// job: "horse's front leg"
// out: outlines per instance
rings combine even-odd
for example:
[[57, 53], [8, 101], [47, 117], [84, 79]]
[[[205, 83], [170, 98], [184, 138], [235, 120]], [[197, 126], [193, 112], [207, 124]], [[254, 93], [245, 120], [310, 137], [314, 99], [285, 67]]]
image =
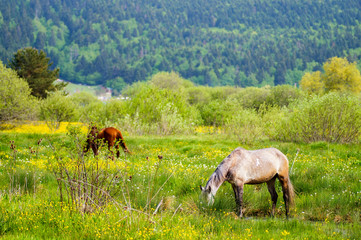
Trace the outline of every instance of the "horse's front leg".
[[237, 207], [237, 214], [241, 219], [243, 216], [242, 210], [243, 200], [243, 190], [244, 186], [243, 183], [241, 184], [232, 184], [233, 189], [235, 194], [235, 198]]
[[98, 155], [98, 148], [96, 144], [95, 143], [91, 143], [91, 147], [95, 157], [96, 156]]
[[115, 146], [117, 158], [121, 157], [120, 156], [119, 146], [118, 142]]

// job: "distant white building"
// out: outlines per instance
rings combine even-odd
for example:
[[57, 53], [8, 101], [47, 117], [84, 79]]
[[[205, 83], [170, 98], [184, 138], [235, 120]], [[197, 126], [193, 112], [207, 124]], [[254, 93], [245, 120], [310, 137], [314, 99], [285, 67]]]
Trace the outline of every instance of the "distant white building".
[[109, 101], [107, 100], [111, 99], [112, 95], [112, 89], [104, 87], [102, 88], [106, 91], [103, 93], [103, 92], [97, 96], [99, 100], [104, 101]]

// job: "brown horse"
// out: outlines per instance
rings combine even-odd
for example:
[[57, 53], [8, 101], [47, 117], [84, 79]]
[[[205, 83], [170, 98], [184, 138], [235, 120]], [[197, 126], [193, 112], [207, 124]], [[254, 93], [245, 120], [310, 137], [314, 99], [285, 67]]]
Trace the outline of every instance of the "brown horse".
[[112, 155], [113, 155], [113, 151], [110, 149], [114, 146], [114, 144], [117, 151], [117, 158], [119, 158], [120, 154], [119, 149], [119, 145], [121, 146], [125, 153], [127, 153], [131, 154], [126, 145], [123, 137], [120, 131], [115, 128], [111, 127], [105, 128], [100, 131], [99, 132], [96, 126], [92, 126], [90, 131], [87, 137], [87, 145], [85, 146], [84, 153], [88, 151], [90, 147], [92, 148], [94, 155], [98, 155], [98, 152], [99, 148], [102, 143], [106, 143], [108, 144], [108, 148]]
[[208, 204], [213, 204], [215, 195], [219, 187], [224, 181], [228, 181], [232, 185], [235, 195], [238, 213], [238, 217], [242, 217], [243, 192], [244, 184], [258, 184], [266, 182], [272, 199], [272, 217], [274, 214], [278, 196], [275, 187], [275, 181], [278, 178], [282, 186], [284, 202], [285, 202], [286, 213], [286, 217], [288, 217], [289, 211], [289, 204], [293, 202], [294, 196], [294, 190], [290, 180], [288, 171], [289, 165], [287, 157], [276, 148], [269, 148], [249, 151], [242, 148], [237, 148], [223, 160], [209, 179], [205, 187], [200, 187], [202, 191], [202, 195], [208, 202]]

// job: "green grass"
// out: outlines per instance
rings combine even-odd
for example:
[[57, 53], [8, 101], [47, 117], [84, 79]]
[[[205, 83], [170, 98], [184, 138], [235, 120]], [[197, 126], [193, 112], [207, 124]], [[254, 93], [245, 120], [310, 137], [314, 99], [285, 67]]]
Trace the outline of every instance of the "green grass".
[[[286, 220], [280, 184], [276, 183], [279, 198], [274, 219], [269, 216], [271, 208], [270, 196], [265, 184], [256, 186], [246, 185], [244, 195], [245, 211], [243, 219], [239, 219], [234, 215], [235, 203], [232, 189], [229, 183], [223, 184], [217, 193], [214, 205], [210, 207], [202, 205], [199, 200], [199, 185], [204, 185], [219, 163], [239, 144], [220, 135], [181, 136], [175, 137], [126, 137], [127, 145], [134, 154], [124, 160], [124, 156], [114, 162], [106, 159], [107, 151], [102, 149], [100, 159], [109, 162], [110, 166], [118, 167], [127, 178], [123, 185], [123, 190], [114, 196], [114, 200], [104, 207], [91, 213], [83, 213], [65, 203], [61, 204], [55, 176], [51, 173], [51, 167], [59, 156], [65, 159], [75, 153], [74, 138], [63, 134], [56, 135], [14, 134], [0, 133], [0, 157], [1, 161], [0, 178], [0, 238], [9, 239], [161, 239], [361, 239], [361, 181], [360, 145], [345, 145], [321, 143], [307, 144], [299, 144], [279, 142], [261, 142], [242, 145], [246, 150], [272, 146], [278, 148], [288, 156], [292, 168], [291, 179], [297, 193], [295, 205], [291, 210], [291, 218]], [[9, 184], [11, 173], [15, 180], [17, 188], [10, 191]], [[9, 140], [14, 140], [17, 151], [15, 155], [9, 147]], [[164, 203], [157, 213], [152, 215], [162, 198]], [[90, 153], [84, 158], [90, 162], [95, 160]], [[145, 208], [151, 197], [157, 194], [150, 204], [151, 208]], [[134, 211], [130, 211], [125, 206], [130, 203]], [[56, 153], [51, 149], [50, 142], [57, 149]], [[37, 142], [40, 137], [44, 139], [38, 147]], [[29, 147], [38, 151], [30, 154]], [[163, 159], [159, 161], [157, 155], [162, 155]]]

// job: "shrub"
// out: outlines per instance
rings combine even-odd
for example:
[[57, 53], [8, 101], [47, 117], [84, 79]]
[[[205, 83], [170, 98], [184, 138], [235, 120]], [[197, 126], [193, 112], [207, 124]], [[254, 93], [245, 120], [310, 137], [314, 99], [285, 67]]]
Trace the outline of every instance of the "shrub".
[[355, 142], [358, 138], [360, 134], [361, 124], [361, 112], [360, 103], [355, 96], [336, 93], [330, 93], [323, 96], [315, 96], [307, 100], [301, 101], [293, 106], [288, 119], [280, 123], [283, 127], [278, 134], [277, 138], [282, 140], [302, 142], [311, 142], [322, 141], [342, 143], [346, 143]]
[[284, 107], [282, 106], [287, 106], [292, 102], [298, 99], [302, 99], [304, 95], [304, 93], [299, 89], [295, 87], [288, 85], [280, 85], [278, 86], [272, 87], [266, 101], [268, 105], [275, 106]]
[[267, 101], [268, 97], [270, 94], [270, 89], [267, 87], [262, 88], [252, 87], [249, 87], [242, 89], [236, 96], [239, 100], [244, 108], [252, 108], [258, 110], [261, 106], [263, 104]]
[[76, 111], [78, 115], [81, 122], [99, 122], [102, 120], [101, 117], [101, 112], [103, 112], [103, 106], [104, 104], [99, 100], [93, 94], [85, 92], [79, 92], [70, 96], [70, 98], [72, 102], [76, 107]]
[[262, 120], [262, 124], [265, 137], [266, 136], [270, 139], [276, 139], [280, 132], [282, 132], [284, 127], [283, 123], [286, 121], [287, 117], [289, 114], [289, 109], [285, 107], [274, 106], [270, 106], [265, 104], [262, 104], [258, 112], [259, 113]]
[[262, 120], [260, 116], [255, 109], [245, 109], [241, 107], [228, 119], [224, 126], [225, 131], [228, 135], [232, 136], [236, 136], [239, 141], [243, 143], [250, 142], [254, 142], [255, 140], [259, 140], [265, 137], [265, 134]]
[[187, 88], [188, 102], [192, 105], [202, 106], [209, 103], [211, 100], [211, 89], [210, 87], [200, 86], [193, 87]]
[[158, 127], [159, 134], [163, 135], [167, 135], [181, 133], [186, 133], [190, 131], [189, 127], [192, 125], [188, 123], [186, 119], [181, 116], [178, 112], [177, 108], [175, 107], [173, 103], [168, 103], [160, 109], [161, 115]]
[[78, 109], [78, 112], [80, 116], [80, 121], [88, 123], [92, 122], [96, 122], [102, 124], [104, 124], [105, 120], [104, 115], [104, 103], [103, 103], [100, 101], [93, 101], [83, 107]]
[[47, 124], [50, 129], [55, 130], [59, 128], [61, 122], [74, 120], [74, 118], [76, 115], [76, 108], [75, 104], [71, 101], [69, 97], [64, 96], [62, 92], [55, 92], [50, 94], [47, 98], [42, 101], [40, 108], [40, 114], [42, 119], [46, 121]]
[[[118, 123], [125, 125], [129, 128], [127, 131], [132, 132], [136, 132], [144, 134], [161, 134], [186, 133], [193, 125], [197, 125], [200, 121], [200, 115], [196, 108], [187, 102], [185, 94], [166, 88], [159, 88], [153, 85], [141, 85], [137, 84], [134, 86], [140, 86], [139, 89], [128, 88], [127, 93], [130, 99], [126, 101], [124, 107], [126, 108], [124, 117], [118, 119]], [[134, 128], [143, 128], [141, 129], [129, 129]]]
[[31, 89], [26, 81], [18, 77], [16, 72], [10, 68], [6, 68], [0, 60], [0, 99], [1, 97], [0, 106], [0, 123], [9, 121], [16, 120], [32, 119], [36, 117], [38, 112], [37, 103], [38, 103], [35, 97], [31, 96]]
[[118, 119], [122, 118], [127, 114], [126, 103], [125, 101], [118, 99], [112, 99], [103, 104], [103, 110], [101, 114], [103, 114], [105, 119], [105, 121], [116, 122], [117, 122]]
[[201, 115], [205, 125], [212, 126], [218, 126], [216, 127], [222, 126], [231, 118], [233, 114], [238, 111], [239, 103], [238, 105], [236, 100], [228, 100], [224, 101], [224, 100], [217, 99], [212, 101], [207, 104], [203, 105], [200, 110]]

